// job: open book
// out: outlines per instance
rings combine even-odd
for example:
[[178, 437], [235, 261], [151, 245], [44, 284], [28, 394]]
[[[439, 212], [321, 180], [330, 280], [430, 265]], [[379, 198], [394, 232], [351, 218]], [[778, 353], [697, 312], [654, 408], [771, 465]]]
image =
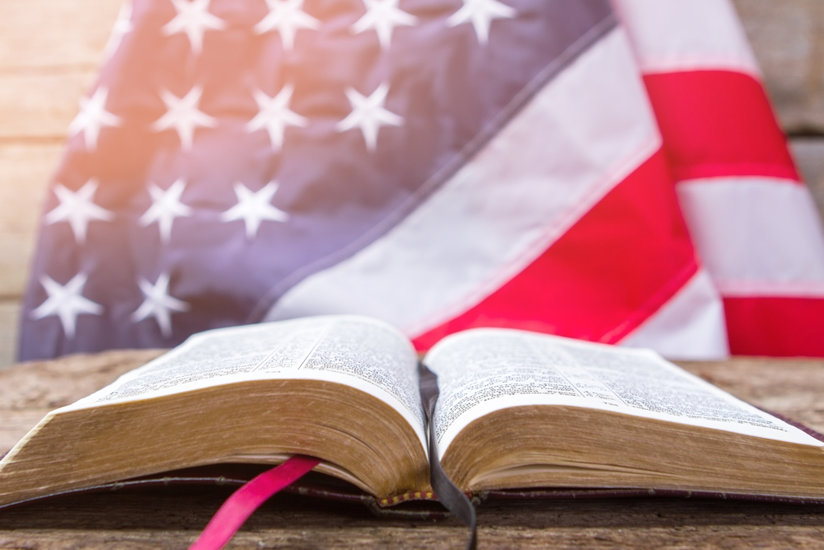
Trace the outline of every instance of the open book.
[[408, 339], [383, 322], [356, 316], [328, 316], [210, 331], [196, 335], [177, 348], [122, 377], [109, 386], [77, 402], [50, 413], [0, 461], [0, 505], [89, 486], [194, 466], [230, 463], [276, 464], [294, 453], [321, 458], [320, 471], [349, 482], [386, 504], [431, 493], [428, 456], [436, 452], [445, 471], [460, 488], [469, 493], [494, 489], [559, 487], [669, 490], [816, 499], [824, 499], [824, 444], [800, 429], [751, 406], [646, 351], [619, 348], [506, 329], [473, 329], [444, 338], [422, 360], [439, 377], [440, 397], [431, 422], [438, 449], [428, 449], [427, 425], [419, 392], [419, 358]]

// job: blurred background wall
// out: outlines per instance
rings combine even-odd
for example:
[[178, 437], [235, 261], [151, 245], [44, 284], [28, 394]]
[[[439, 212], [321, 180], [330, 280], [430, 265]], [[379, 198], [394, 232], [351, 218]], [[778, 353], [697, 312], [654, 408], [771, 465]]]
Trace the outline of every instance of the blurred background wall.
[[[80, 100], [92, 85], [103, 57], [103, 50], [123, 0], [75, 0], [67, 3], [50, 0], [1, 0], [0, 5], [0, 367], [12, 364], [15, 353], [19, 304], [35, 239], [44, 193], [61, 154], [68, 125], [77, 112]], [[815, 196], [820, 211], [824, 212], [824, 0], [733, 0], [764, 74], [764, 80], [782, 125], [789, 136], [792, 151]]]

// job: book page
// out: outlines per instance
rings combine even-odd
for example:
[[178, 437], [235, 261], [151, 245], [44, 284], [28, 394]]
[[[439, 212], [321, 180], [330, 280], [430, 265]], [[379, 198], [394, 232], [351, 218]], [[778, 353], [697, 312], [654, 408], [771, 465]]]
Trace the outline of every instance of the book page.
[[734, 397], [718, 388], [666, 361], [653, 352], [588, 343], [557, 337], [504, 329], [475, 329], [447, 337], [435, 346], [425, 358], [426, 365], [438, 375], [440, 394], [433, 421], [441, 457], [460, 430], [473, 421], [491, 412], [508, 407], [545, 404], [586, 407], [792, 442], [821, 446], [820, 442], [798, 429]]
[[364, 317], [339, 315], [314, 317], [213, 330], [195, 335], [176, 348], [141, 367], [127, 373], [110, 385], [65, 408], [70, 409], [99, 406], [112, 403], [149, 398], [208, 387], [244, 381], [274, 379], [315, 379], [349, 385], [377, 397], [397, 410], [415, 430], [425, 449], [424, 421], [418, 386], [417, 354], [406, 337], [387, 324]]

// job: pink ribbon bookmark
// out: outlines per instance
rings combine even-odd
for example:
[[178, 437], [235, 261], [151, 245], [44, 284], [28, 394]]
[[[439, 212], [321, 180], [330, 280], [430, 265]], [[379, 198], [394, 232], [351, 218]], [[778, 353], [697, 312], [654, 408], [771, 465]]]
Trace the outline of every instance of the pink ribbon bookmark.
[[314, 468], [319, 463], [319, 459], [299, 455], [295, 455], [276, 467], [258, 475], [232, 494], [224, 503], [212, 518], [196, 541], [190, 546], [189, 550], [217, 550], [224, 547], [256, 509], [272, 496], [299, 479]]

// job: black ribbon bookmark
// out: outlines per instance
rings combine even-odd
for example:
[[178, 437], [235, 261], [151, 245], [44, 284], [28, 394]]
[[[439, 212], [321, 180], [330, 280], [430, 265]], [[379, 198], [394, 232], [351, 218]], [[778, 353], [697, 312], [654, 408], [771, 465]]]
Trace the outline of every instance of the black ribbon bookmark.
[[476, 513], [474, 507], [466, 494], [459, 489], [446, 474], [443, 470], [439, 460], [436, 440], [432, 420], [439, 393], [437, 375], [421, 363], [419, 371], [420, 375], [420, 392], [426, 416], [429, 445], [430, 479], [433, 489], [441, 504], [463, 523], [468, 526], [470, 531], [466, 546], [467, 550], [476, 550]]

